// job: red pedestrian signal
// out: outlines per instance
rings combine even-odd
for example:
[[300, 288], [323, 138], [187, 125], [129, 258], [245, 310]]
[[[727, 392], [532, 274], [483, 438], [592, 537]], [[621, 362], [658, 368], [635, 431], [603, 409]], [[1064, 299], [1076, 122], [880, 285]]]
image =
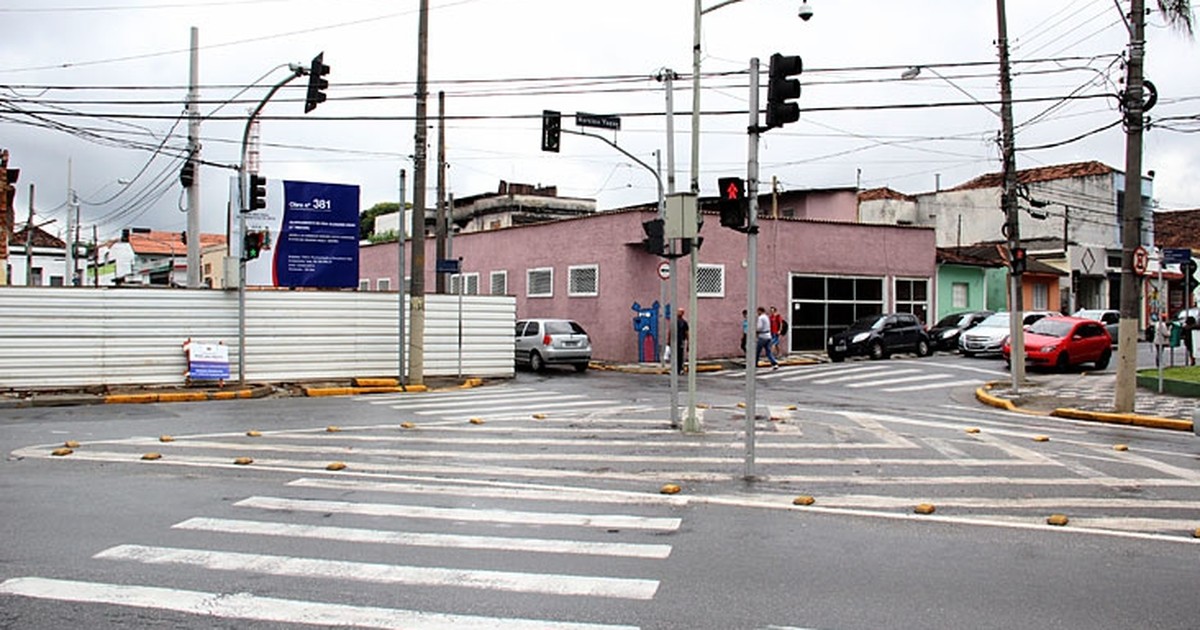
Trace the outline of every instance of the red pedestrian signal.
[[718, 183], [719, 198], [718, 207], [721, 225], [741, 231], [745, 229], [747, 221], [747, 199], [745, 189], [745, 181], [740, 178], [719, 178]]

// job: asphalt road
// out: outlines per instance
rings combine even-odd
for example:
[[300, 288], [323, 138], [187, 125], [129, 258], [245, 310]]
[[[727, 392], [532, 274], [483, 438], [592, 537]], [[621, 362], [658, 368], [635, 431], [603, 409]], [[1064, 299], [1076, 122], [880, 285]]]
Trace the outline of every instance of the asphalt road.
[[[1019, 415], [979, 406], [970, 395], [977, 383], [1004, 377], [1000, 362], [939, 355], [929, 358], [792, 367], [759, 376], [758, 400], [768, 413], [754, 425], [754, 479], [748, 481], [743, 379], [736, 372], [697, 375], [702, 435], [669, 430], [667, 377], [603, 372], [520, 373], [513, 382], [445, 393], [2, 411], [0, 446], [9, 456], [0, 475], [5, 508], [0, 516], [0, 628], [232, 627], [529, 628], [1070, 628], [1195, 628], [1200, 609], [1195, 593], [1200, 505], [1200, 444], [1192, 435]], [[69, 439], [80, 443], [69, 456], [49, 454]], [[1046, 524], [1051, 513], [1069, 516], [1066, 527]], [[683, 487], [678, 495], [658, 492], [668, 482]], [[913, 513], [921, 502], [935, 506], [934, 514]], [[792, 505], [801, 494], [815, 498], [811, 506]]]

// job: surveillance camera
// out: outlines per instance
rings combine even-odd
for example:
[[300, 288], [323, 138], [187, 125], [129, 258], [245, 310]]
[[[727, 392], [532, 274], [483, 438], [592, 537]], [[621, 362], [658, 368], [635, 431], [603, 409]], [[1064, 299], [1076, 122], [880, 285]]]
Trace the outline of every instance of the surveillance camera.
[[811, 6], [808, 2], [802, 2], [799, 7], [799, 16], [802, 20], [807, 21], [811, 19], [813, 15], [813, 10]]

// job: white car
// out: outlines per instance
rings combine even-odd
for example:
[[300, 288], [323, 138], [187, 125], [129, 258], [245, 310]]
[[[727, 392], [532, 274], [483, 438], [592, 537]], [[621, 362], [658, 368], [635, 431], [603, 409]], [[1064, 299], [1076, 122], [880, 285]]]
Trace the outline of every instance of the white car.
[[[997, 312], [984, 320], [974, 327], [960, 334], [958, 342], [958, 349], [961, 354], [968, 357], [978, 355], [1001, 355], [1004, 344], [1010, 333], [1010, 312]], [[1050, 311], [1030, 311], [1023, 314], [1023, 325], [1027, 326], [1044, 317], [1058, 314]]]
[[525, 364], [533, 371], [540, 372], [548, 365], [571, 365], [579, 372], [587, 372], [592, 351], [589, 336], [580, 324], [572, 320], [558, 319], [531, 319], [517, 321], [515, 331], [515, 360], [518, 365]]

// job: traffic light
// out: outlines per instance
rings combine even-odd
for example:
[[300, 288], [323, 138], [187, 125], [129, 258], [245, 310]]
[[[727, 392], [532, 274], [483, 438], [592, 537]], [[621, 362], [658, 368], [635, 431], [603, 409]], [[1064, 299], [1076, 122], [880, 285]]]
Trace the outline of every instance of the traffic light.
[[561, 128], [561, 112], [550, 110], [544, 110], [542, 122], [542, 135], [541, 150], [558, 153], [560, 148]]
[[242, 257], [243, 260], [247, 261], [255, 259], [259, 257], [266, 241], [266, 233], [262, 231], [253, 231], [245, 233]]
[[741, 230], [745, 228], [747, 221], [747, 200], [745, 192], [745, 182], [740, 178], [732, 178], [728, 177], [718, 179], [718, 191], [719, 195], [718, 208], [720, 215], [721, 226]]
[[646, 236], [643, 240], [643, 245], [647, 252], [656, 255], [660, 256], [664, 255], [666, 248], [664, 233], [664, 219], [654, 219], [641, 223]]
[[266, 179], [256, 174], [249, 175], [248, 189], [248, 202], [243, 212], [252, 212], [261, 209], [266, 208]]
[[801, 74], [803, 67], [801, 56], [786, 56], [775, 52], [770, 58], [766, 124], [766, 129], [773, 129], [798, 120], [800, 115], [799, 105], [792, 101], [799, 98], [801, 93], [801, 85], [799, 79], [789, 78]]
[[1011, 249], [1011, 256], [1010, 263], [1013, 276], [1014, 275], [1020, 275], [1026, 272], [1026, 248], [1018, 247]]
[[323, 52], [315, 56], [312, 61], [309, 73], [309, 80], [304, 111], [306, 114], [312, 111], [321, 103], [327, 101], [327, 96], [324, 92], [329, 86], [328, 79], [322, 78], [330, 72], [330, 66], [323, 64]]
[[195, 173], [195, 164], [190, 159], [183, 164], [179, 175], [181, 186], [185, 189], [191, 188], [194, 183]]

